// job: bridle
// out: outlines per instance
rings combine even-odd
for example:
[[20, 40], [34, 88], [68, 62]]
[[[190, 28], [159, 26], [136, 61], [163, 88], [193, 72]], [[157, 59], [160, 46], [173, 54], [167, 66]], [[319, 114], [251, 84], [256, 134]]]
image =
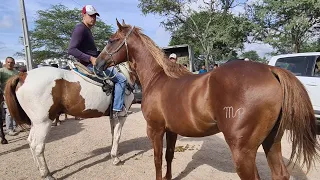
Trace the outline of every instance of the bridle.
[[134, 25], [126, 35], [122, 42], [121, 43], [114, 51], [110, 52], [109, 53], [105, 47], [102, 52], [106, 52], [107, 54], [110, 58], [107, 60], [111, 60], [114, 65], [112, 69], [112, 71], [110, 71], [109, 75], [105, 75], [107, 74], [103, 71], [103, 75], [106, 77], [102, 78], [100, 77], [96, 74], [95, 70], [95, 67], [93, 67], [93, 71], [96, 76], [100, 79], [104, 80], [108, 79], [112, 79], [113, 78], [117, 75], [118, 71], [117, 70], [115, 74], [113, 75], [115, 76], [110, 77], [111, 73], [113, 72], [115, 67], [117, 67], [117, 69], [119, 69], [116, 64], [113, 58], [114, 53], [115, 55], [125, 44], [126, 52], [126, 57], [127, 61], [129, 60], [128, 47], [127, 40], [129, 36], [133, 31], [133, 30], [135, 27]]

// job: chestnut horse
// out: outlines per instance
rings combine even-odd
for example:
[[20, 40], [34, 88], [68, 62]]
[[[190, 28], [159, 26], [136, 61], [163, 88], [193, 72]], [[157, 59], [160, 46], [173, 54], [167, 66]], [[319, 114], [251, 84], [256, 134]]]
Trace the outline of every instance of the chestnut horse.
[[296, 163], [298, 159], [309, 168], [318, 156], [319, 145], [316, 136], [316, 123], [313, 109], [306, 90], [296, 77], [288, 71], [275, 67], [253, 62], [231, 62], [203, 75], [196, 75], [189, 72], [182, 65], [170, 62], [160, 48], [137, 28], [117, 21], [118, 31], [110, 37], [107, 45], [97, 59], [96, 68], [103, 70], [112, 64], [116, 64], [129, 60], [136, 72], [141, 83], [143, 92], [142, 111], [147, 123], [147, 135], [151, 139], [154, 151], [154, 160], [157, 180], [162, 179], [162, 159], [163, 137], [166, 133], [166, 151], [167, 171], [164, 179], [172, 179], [171, 166], [174, 153], [177, 134], [189, 137], [203, 137], [222, 132], [231, 151], [236, 171], [239, 177], [244, 180], [259, 179], [258, 173], [255, 161], [258, 148], [262, 143], [273, 179], [289, 179], [289, 175], [281, 155], [281, 139], [286, 128], [290, 131], [292, 144], [292, 153], [289, 161]]
[[[66, 113], [75, 116], [85, 118], [101, 117], [109, 114], [109, 106], [111, 102], [111, 96], [102, 91], [102, 87], [89, 82], [72, 71], [60, 69], [52, 67], [41, 67], [13, 77], [8, 80], [5, 89], [5, 97], [10, 113], [19, 125], [27, 124], [31, 125], [30, 133], [28, 139], [31, 151], [35, 161], [40, 171], [41, 176], [46, 179], [53, 179], [48, 169], [44, 155], [45, 141], [51, 126], [52, 121], [56, 118], [58, 113]], [[118, 146], [122, 130], [126, 117], [118, 117], [110, 120], [112, 139], [112, 147], [110, 155], [113, 159], [113, 163], [116, 164], [121, 161], [118, 157]], [[133, 101], [134, 97], [133, 93], [127, 90], [125, 97], [125, 103], [126, 109], [129, 109]], [[128, 69], [120, 65], [120, 68], [130, 84], [133, 84], [134, 77], [129, 75]]]

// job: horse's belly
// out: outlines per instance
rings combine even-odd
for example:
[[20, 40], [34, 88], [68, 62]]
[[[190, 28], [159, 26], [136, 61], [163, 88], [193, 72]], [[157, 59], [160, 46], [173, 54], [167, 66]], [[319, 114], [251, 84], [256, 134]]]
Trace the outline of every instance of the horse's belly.
[[111, 96], [107, 96], [105, 92], [103, 92], [101, 87], [92, 85], [93, 84], [88, 85], [87, 83], [82, 83], [80, 82], [81, 87], [80, 96], [84, 99], [85, 107], [84, 111], [87, 110], [97, 110], [100, 112], [105, 113], [109, 106], [111, 101]]
[[216, 121], [212, 120], [207, 120], [209, 121], [180, 121], [180, 123], [178, 124], [172, 125], [167, 127], [170, 129], [170, 130], [180, 135], [188, 137], [200, 137], [212, 135], [220, 132]]

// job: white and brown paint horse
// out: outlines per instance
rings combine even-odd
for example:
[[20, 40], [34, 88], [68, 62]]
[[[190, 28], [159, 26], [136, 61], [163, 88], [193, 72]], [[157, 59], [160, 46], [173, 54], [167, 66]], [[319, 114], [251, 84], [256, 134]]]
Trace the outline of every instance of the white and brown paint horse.
[[[109, 107], [111, 100], [111, 96], [107, 96], [105, 92], [102, 91], [102, 87], [93, 84], [85, 80], [74, 72], [66, 70], [49, 67], [43, 67], [20, 74], [9, 79], [5, 88], [5, 97], [10, 112], [19, 125], [27, 124], [31, 125], [30, 133], [28, 139], [31, 151], [35, 161], [40, 171], [41, 176], [46, 179], [54, 179], [49, 172], [44, 155], [45, 143], [46, 138], [51, 127], [51, 123], [56, 117], [58, 113], [64, 113], [83, 118], [88, 118], [99, 117], [109, 115]], [[112, 149], [110, 154], [113, 159], [113, 164], [117, 164], [121, 161], [117, 156], [118, 150], [118, 146], [122, 128], [127, 117], [118, 117], [110, 120], [112, 136]], [[119, 67], [131, 85], [134, 81], [134, 75], [129, 72], [127, 68], [121, 66]], [[135, 96], [131, 93], [126, 92], [125, 99], [125, 107], [129, 109]]]

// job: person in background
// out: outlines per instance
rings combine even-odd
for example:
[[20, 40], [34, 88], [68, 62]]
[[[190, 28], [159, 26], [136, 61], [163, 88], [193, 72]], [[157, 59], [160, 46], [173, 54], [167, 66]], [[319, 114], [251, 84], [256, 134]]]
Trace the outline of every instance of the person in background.
[[218, 68], [218, 64], [214, 64], [213, 69], [214, 69]]
[[169, 59], [170, 61], [176, 63], [177, 61], [177, 55], [175, 53], [171, 53], [173, 54], [170, 54]]
[[207, 72], [207, 70], [205, 66], [203, 65], [199, 71], [199, 74], [202, 74]]
[[188, 69], [188, 65], [184, 63], [183, 66], [187, 69]]
[[[4, 64], [3, 68], [0, 69], [0, 75], [1, 91], [3, 96], [3, 94], [5, 85], [6, 85], [7, 80], [13, 76], [18, 74], [19, 72], [14, 68], [15, 62], [14, 58], [10, 57], [7, 57]], [[3, 106], [3, 107], [5, 111], [6, 133], [11, 136], [15, 136], [16, 135], [20, 132], [17, 128], [15, 120], [12, 118], [5, 102], [5, 100]]]

